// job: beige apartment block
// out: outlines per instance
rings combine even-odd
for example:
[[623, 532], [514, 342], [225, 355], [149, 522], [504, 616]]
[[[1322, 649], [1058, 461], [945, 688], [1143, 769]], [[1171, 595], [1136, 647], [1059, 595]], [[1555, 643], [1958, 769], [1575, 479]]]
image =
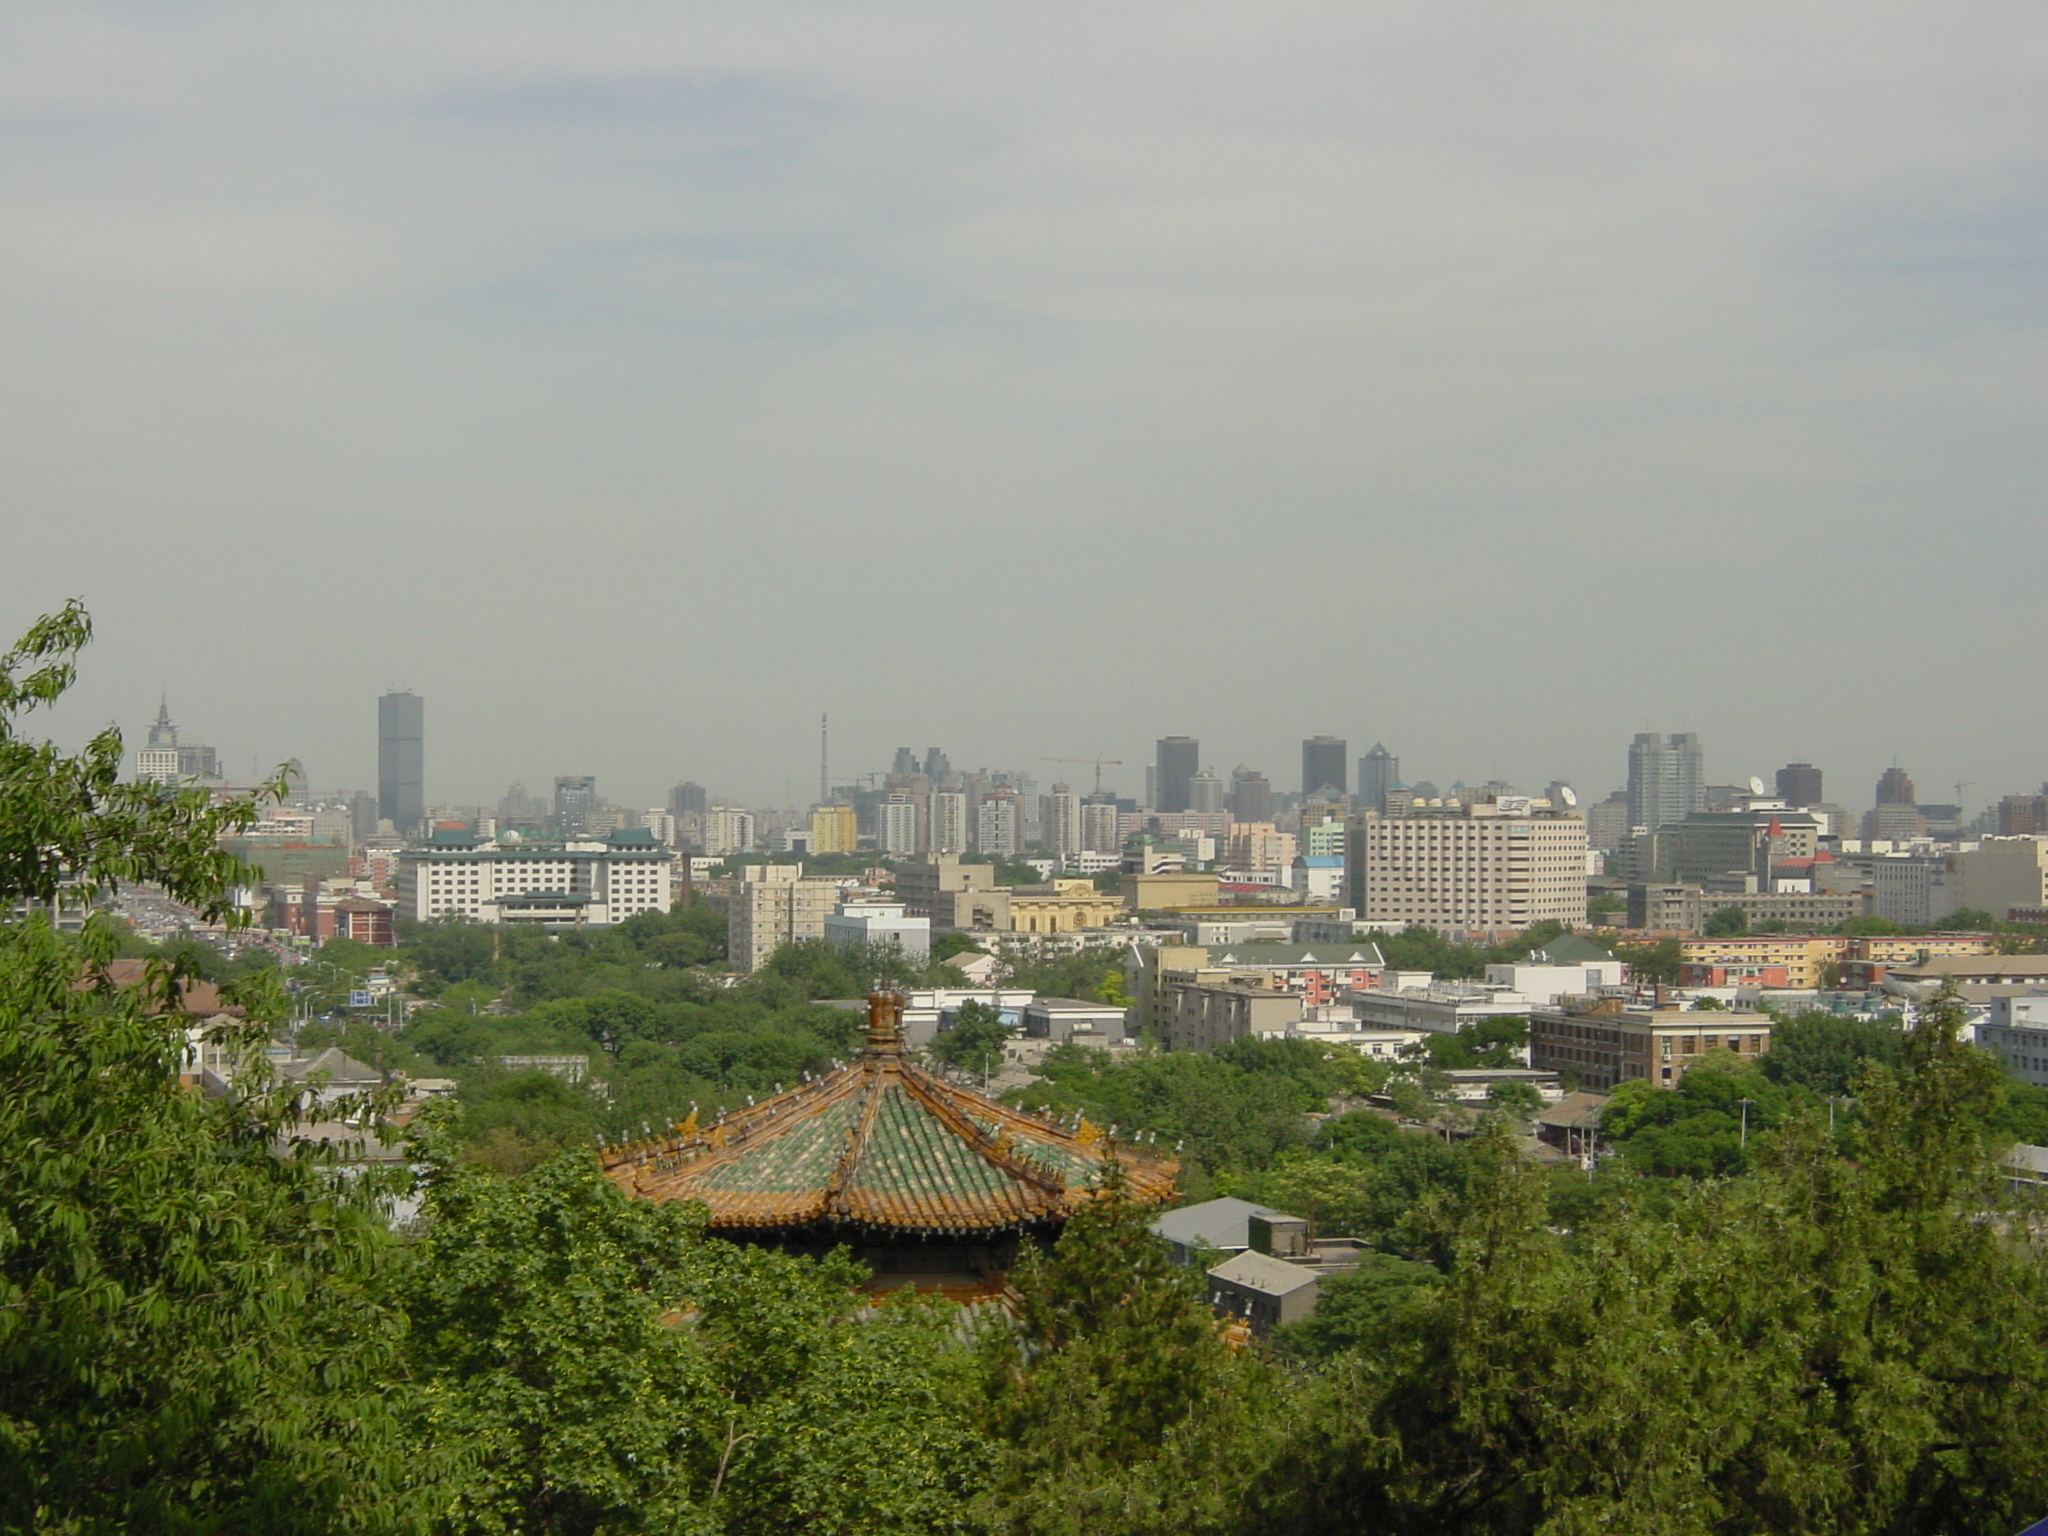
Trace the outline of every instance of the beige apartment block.
[[1787, 987], [1798, 989], [1820, 988], [1825, 967], [1845, 959], [1853, 940], [1840, 935], [1779, 935], [1686, 939], [1679, 944], [1682, 965], [1747, 968], [1784, 967]]
[[1262, 986], [1228, 983], [1215, 984], [1175, 983], [1166, 988], [1165, 1023], [1160, 1042], [1171, 1051], [1211, 1051], [1224, 1044], [1263, 1032], [1280, 1033], [1303, 1018], [1304, 1005], [1300, 996]]
[[1122, 904], [1127, 911], [1155, 911], [1191, 907], [1213, 907], [1221, 904], [1220, 882], [1217, 876], [1193, 873], [1162, 873], [1158, 874], [1126, 874], [1121, 877]]
[[858, 846], [857, 819], [855, 808], [845, 805], [829, 805], [817, 808], [810, 813], [811, 852], [818, 855], [855, 852]]
[[1575, 998], [1556, 1009], [1535, 1010], [1530, 1013], [1530, 1067], [1572, 1075], [1581, 1089], [1609, 1091], [1624, 1081], [1647, 1081], [1660, 1088], [1670, 1088], [1708, 1052], [1723, 1048], [1746, 1060], [1762, 1056], [1769, 1048], [1772, 1018], [1765, 1013], [1626, 1007], [1619, 998]]
[[733, 970], [752, 973], [782, 944], [824, 936], [826, 921], [839, 897], [842, 882], [830, 877], [802, 877], [800, 865], [744, 866], [728, 907], [728, 960]]
[[1586, 920], [1586, 827], [1578, 815], [1543, 812], [1505, 813], [1495, 803], [1483, 802], [1387, 815], [1366, 811], [1350, 822], [1349, 878], [1360, 922], [1394, 931], [1413, 923], [1451, 933], [1508, 933], [1547, 919], [1580, 927]]
[[2015, 908], [2037, 909], [2048, 904], [2048, 836], [1984, 837], [1975, 848], [1955, 853], [1952, 886], [1958, 908], [1982, 909], [2003, 920]]

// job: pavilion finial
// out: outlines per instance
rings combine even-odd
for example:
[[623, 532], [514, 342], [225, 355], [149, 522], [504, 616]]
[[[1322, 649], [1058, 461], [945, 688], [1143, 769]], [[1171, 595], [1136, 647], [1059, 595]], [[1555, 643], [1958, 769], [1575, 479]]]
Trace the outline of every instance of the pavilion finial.
[[867, 1055], [899, 1055], [903, 1044], [903, 1013], [908, 1000], [901, 991], [878, 984], [868, 995]]

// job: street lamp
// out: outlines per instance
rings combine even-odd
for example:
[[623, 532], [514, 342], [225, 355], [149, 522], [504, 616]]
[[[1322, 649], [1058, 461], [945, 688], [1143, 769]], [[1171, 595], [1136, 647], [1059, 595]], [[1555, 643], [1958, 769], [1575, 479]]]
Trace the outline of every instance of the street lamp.
[[1757, 1101], [1747, 1098], [1742, 1098], [1738, 1102], [1741, 1107], [1742, 1120], [1740, 1140], [1740, 1148], [1746, 1154], [1747, 1121], [1749, 1108]]

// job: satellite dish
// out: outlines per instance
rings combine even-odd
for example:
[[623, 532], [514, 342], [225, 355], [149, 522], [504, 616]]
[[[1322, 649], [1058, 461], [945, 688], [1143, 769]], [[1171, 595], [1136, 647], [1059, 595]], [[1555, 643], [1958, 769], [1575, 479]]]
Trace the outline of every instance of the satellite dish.
[[1560, 786], [1560, 796], [1564, 804], [1568, 807], [1575, 807], [1578, 803], [1578, 797], [1573, 789], [1569, 785]]
[[1764, 784], [1760, 777], [1752, 775], [1748, 781], [1750, 789], [1753, 795], [1761, 797], [1766, 793]]

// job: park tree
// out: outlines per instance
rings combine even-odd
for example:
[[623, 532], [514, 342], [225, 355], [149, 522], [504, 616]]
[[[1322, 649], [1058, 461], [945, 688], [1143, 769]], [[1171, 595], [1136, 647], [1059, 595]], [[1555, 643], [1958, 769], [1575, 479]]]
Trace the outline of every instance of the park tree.
[[1243, 1529], [1245, 1481], [1275, 1441], [1283, 1381], [1262, 1359], [1228, 1349], [1202, 1297], [1200, 1269], [1176, 1266], [1148, 1228], [1152, 1213], [1130, 1199], [1120, 1171], [1112, 1165], [1101, 1191], [1071, 1218], [1049, 1255], [1027, 1247], [1013, 1275], [1020, 1298], [1018, 1325], [998, 1324], [984, 1329], [985, 1429], [1001, 1448], [996, 1471], [975, 1511], [986, 1530], [1020, 1536], [1089, 1536], [1108, 1529], [1134, 1536], [1227, 1532]]
[[960, 1005], [950, 1026], [938, 1033], [931, 1046], [931, 1054], [937, 1060], [960, 1071], [985, 1077], [1002, 1063], [1004, 1045], [1016, 1034], [1014, 1027], [1004, 1022], [1000, 1010], [990, 1004], [969, 998]]
[[49, 1532], [403, 1530], [418, 1512], [409, 1492], [426, 1469], [403, 1456], [390, 1406], [407, 1375], [400, 1323], [376, 1284], [388, 1246], [368, 1181], [338, 1181], [317, 1151], [292, 1139], [289, 1096], [264, 1088], [260, 1052], [282, 1000], [267, 976], [231, 988], [250, 1019], [218, 1042], [245, 1057], [241, 1094], [210, 1100], [178, 1085], [187, 1037], [179, 1000], [192, 968], [175, 956], [152, 961], [141, 986], [112, 986], [103, 968], [119, 944], [116, 926], [95, 914], [73, 938], [50, 923], [47, 904], [147, 880], [216, 921], [235, 921], [228, 888], [251, 874], [218, 849], [219, 839], [256, 819], [254, 802], [219, 805], [204, 791], [121, 783], [122, 738], [109, 727], [74, 755], [22, 735], [24, 716], [62, 696], [91, 630], [87, 615], [75, 604], [37, 623], [0, 661], [0, 913], [24, 899], [37, 905], [24, 919], [0, 921], [0, 1529]]

